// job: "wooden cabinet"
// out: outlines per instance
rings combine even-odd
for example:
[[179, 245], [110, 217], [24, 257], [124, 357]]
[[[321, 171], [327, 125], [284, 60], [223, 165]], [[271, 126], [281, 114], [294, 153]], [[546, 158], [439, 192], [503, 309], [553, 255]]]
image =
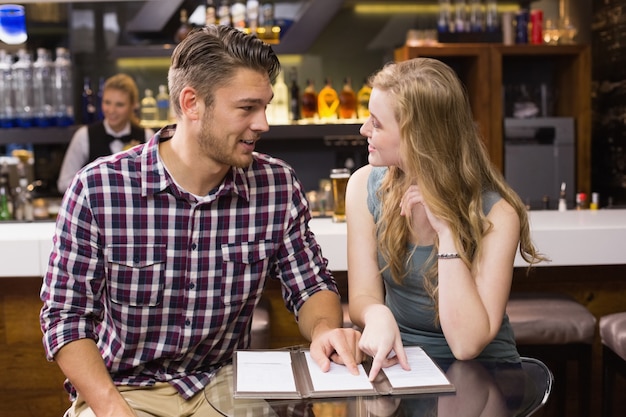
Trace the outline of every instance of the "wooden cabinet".
[[474, 116], [479, 125], [492, 161], [500, 170], [504, 171], [504, 136], [503, 123], [506, 112], [504, 106], [505, 86], [509, 83], [530, 83], [539, 81], [547, 83], [554, 92], [553, 117], [574, 117], [576, 129], [576, 190], [589, 194], [591, 190], [591, 59], [590, 48], [586, 45], [517, 45], [485, 44], [447, 44], [424, 47], [401, 47], [395, 50], [395, 61], [401, 61], [418, 57], [430, 57], [442, 60], [453, 68], [467, 88]]

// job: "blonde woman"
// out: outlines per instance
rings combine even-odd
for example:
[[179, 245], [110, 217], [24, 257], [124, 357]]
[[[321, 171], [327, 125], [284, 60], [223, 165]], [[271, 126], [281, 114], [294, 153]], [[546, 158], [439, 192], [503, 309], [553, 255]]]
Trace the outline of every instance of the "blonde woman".
[[364, 330], [358, 347], [374, 358], [370, 379], [374, 378], [380, 369], [397, 362], [408, 369], [403, 345], [420, 345], [435, 359], [483, 359], [510, 362], [519, 361], [513, 333], [505, 312], [511, 285], [514, 259], [518, 246], [522, 256], [532, 264], [543, 259], [531, 242], [526, 210], [520, 199], [490, 162], [472, 115], [464, 88], [452, 69], [437, 59], [420, 58], [388, 65], [371, 78], [370, 116], [359, 131], [368, 139], [368, 165], [355, 172], [349, 182], [347, 193], [349, 296], [350, 316], [354, 323]]
[[102, 106], [104, 120], [89, 125], [81, 126], [75, 133], [71, 140], [65, 155], [57, 183], [57, 188], [61, 193], [65, 192], [74, 176], [82, 167], [100, 157], [110, 155], [147, 141], [154, 133], [152, 129], [140, 127], [135, 111], [139, 104], [139, 95], [136, 83], [129, 75], [120, 73], [108, 78], [103, 85]]

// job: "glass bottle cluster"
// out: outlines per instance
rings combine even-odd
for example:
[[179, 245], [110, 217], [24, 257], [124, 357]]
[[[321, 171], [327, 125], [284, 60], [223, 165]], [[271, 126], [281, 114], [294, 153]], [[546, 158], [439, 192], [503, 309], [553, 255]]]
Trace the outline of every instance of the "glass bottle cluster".
[[326, 123], [357, 122], [366, 119], [369, 115], [368, 105], [371, 92], [371, 88], [365, 80], [357, 91], [353, 88], [350, 76], [345, 78], [340, 89], [335, 89], [331, 79], [327, 77], [322, 88], [318, 91], [313, 80], [307, 79], [305, 87], [301, 90], [294, 71], [291, 75], [290, 86], [286, 85], [283, 73], [279, 75], [274, 85], [274, 98], [267, 111], [268, 122], [273, 125], [300, 123]]
[[72, 65], [69, 52], [66, 48], [60, 47], [56, 49], [56, 56], [53, 62], [49, 49], [37, 48], [34, 61], [32, 54], [24, 48], [19, 49], [14, 56], [5, 50], [0, 49], [0, 128], [22, 127], [20, 128], [59, 126], [68, 126], [74, 124], [74, 119], [72, 75]]

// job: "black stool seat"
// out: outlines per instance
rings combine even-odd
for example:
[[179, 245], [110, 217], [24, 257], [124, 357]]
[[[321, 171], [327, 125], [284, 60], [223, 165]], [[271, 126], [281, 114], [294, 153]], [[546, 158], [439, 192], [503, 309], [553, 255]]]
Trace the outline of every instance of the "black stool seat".
[[510, 298], [506, 310], [515, 333], [516, 342], [523, 345], [530, 344], [556, 344], [581, 343], [592, 344], [595, 333], [596, 319], [587, 308], [573, 299], [563, 294], [555, 294], [513, 293]]
[[626, 361], [626, 312], [622, 312], [604, 316], [600, 318], [599, 329], [601, 340], [603, 345], [609, 348], [623, 360]]
[[602, 415], [606, 417], [612, 417], [613, 411], [615, 376], [619, 374], [626, 378], [626, 312], [621, 312], [607, 315], [600, 318], [599, 325], [599, 331], [602, 344], [603, 386]]
[[568, 415], [567, 410], [568, 382], [571, 386], [567, 373], [569, 363], [576, 363], [577, 381], [578, 415], [583, 416], [590, 416], [590, 393], [587, 387], [591, 379], [592, 357], [592, 349], [596, 326], [596, 319], [586, 307], [567, 295], [558, 293], [512, 293], [508, 302], [506, 311], [515, 335], [517, 347], [521, 355], [536, 357], [545, 362], [552, 370], [555, 376], [554, 397], [556, 411], [562, 416]]

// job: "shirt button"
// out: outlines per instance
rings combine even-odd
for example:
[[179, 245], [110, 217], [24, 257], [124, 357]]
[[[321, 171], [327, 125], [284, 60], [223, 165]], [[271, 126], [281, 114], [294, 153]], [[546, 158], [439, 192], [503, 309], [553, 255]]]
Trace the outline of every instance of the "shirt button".
[[190, 319], [186, 319], [185, 321], [185, 325], [188, 326], [192, 325], [191, 324], [191, 320]]
[[196, 242], [195, 244], [194, 242], [191, 246], [192, 251], [193, 250], [196, 250], [197, 246]]
[[193, 290], [195, 288], [195, 284], [194, 283], [190, 283], [188, 286], [188, 289]]
[[133, 259], [134, 263], [137, 264], [141, 261], [140, 260], [139, 256], [135, 256]]

